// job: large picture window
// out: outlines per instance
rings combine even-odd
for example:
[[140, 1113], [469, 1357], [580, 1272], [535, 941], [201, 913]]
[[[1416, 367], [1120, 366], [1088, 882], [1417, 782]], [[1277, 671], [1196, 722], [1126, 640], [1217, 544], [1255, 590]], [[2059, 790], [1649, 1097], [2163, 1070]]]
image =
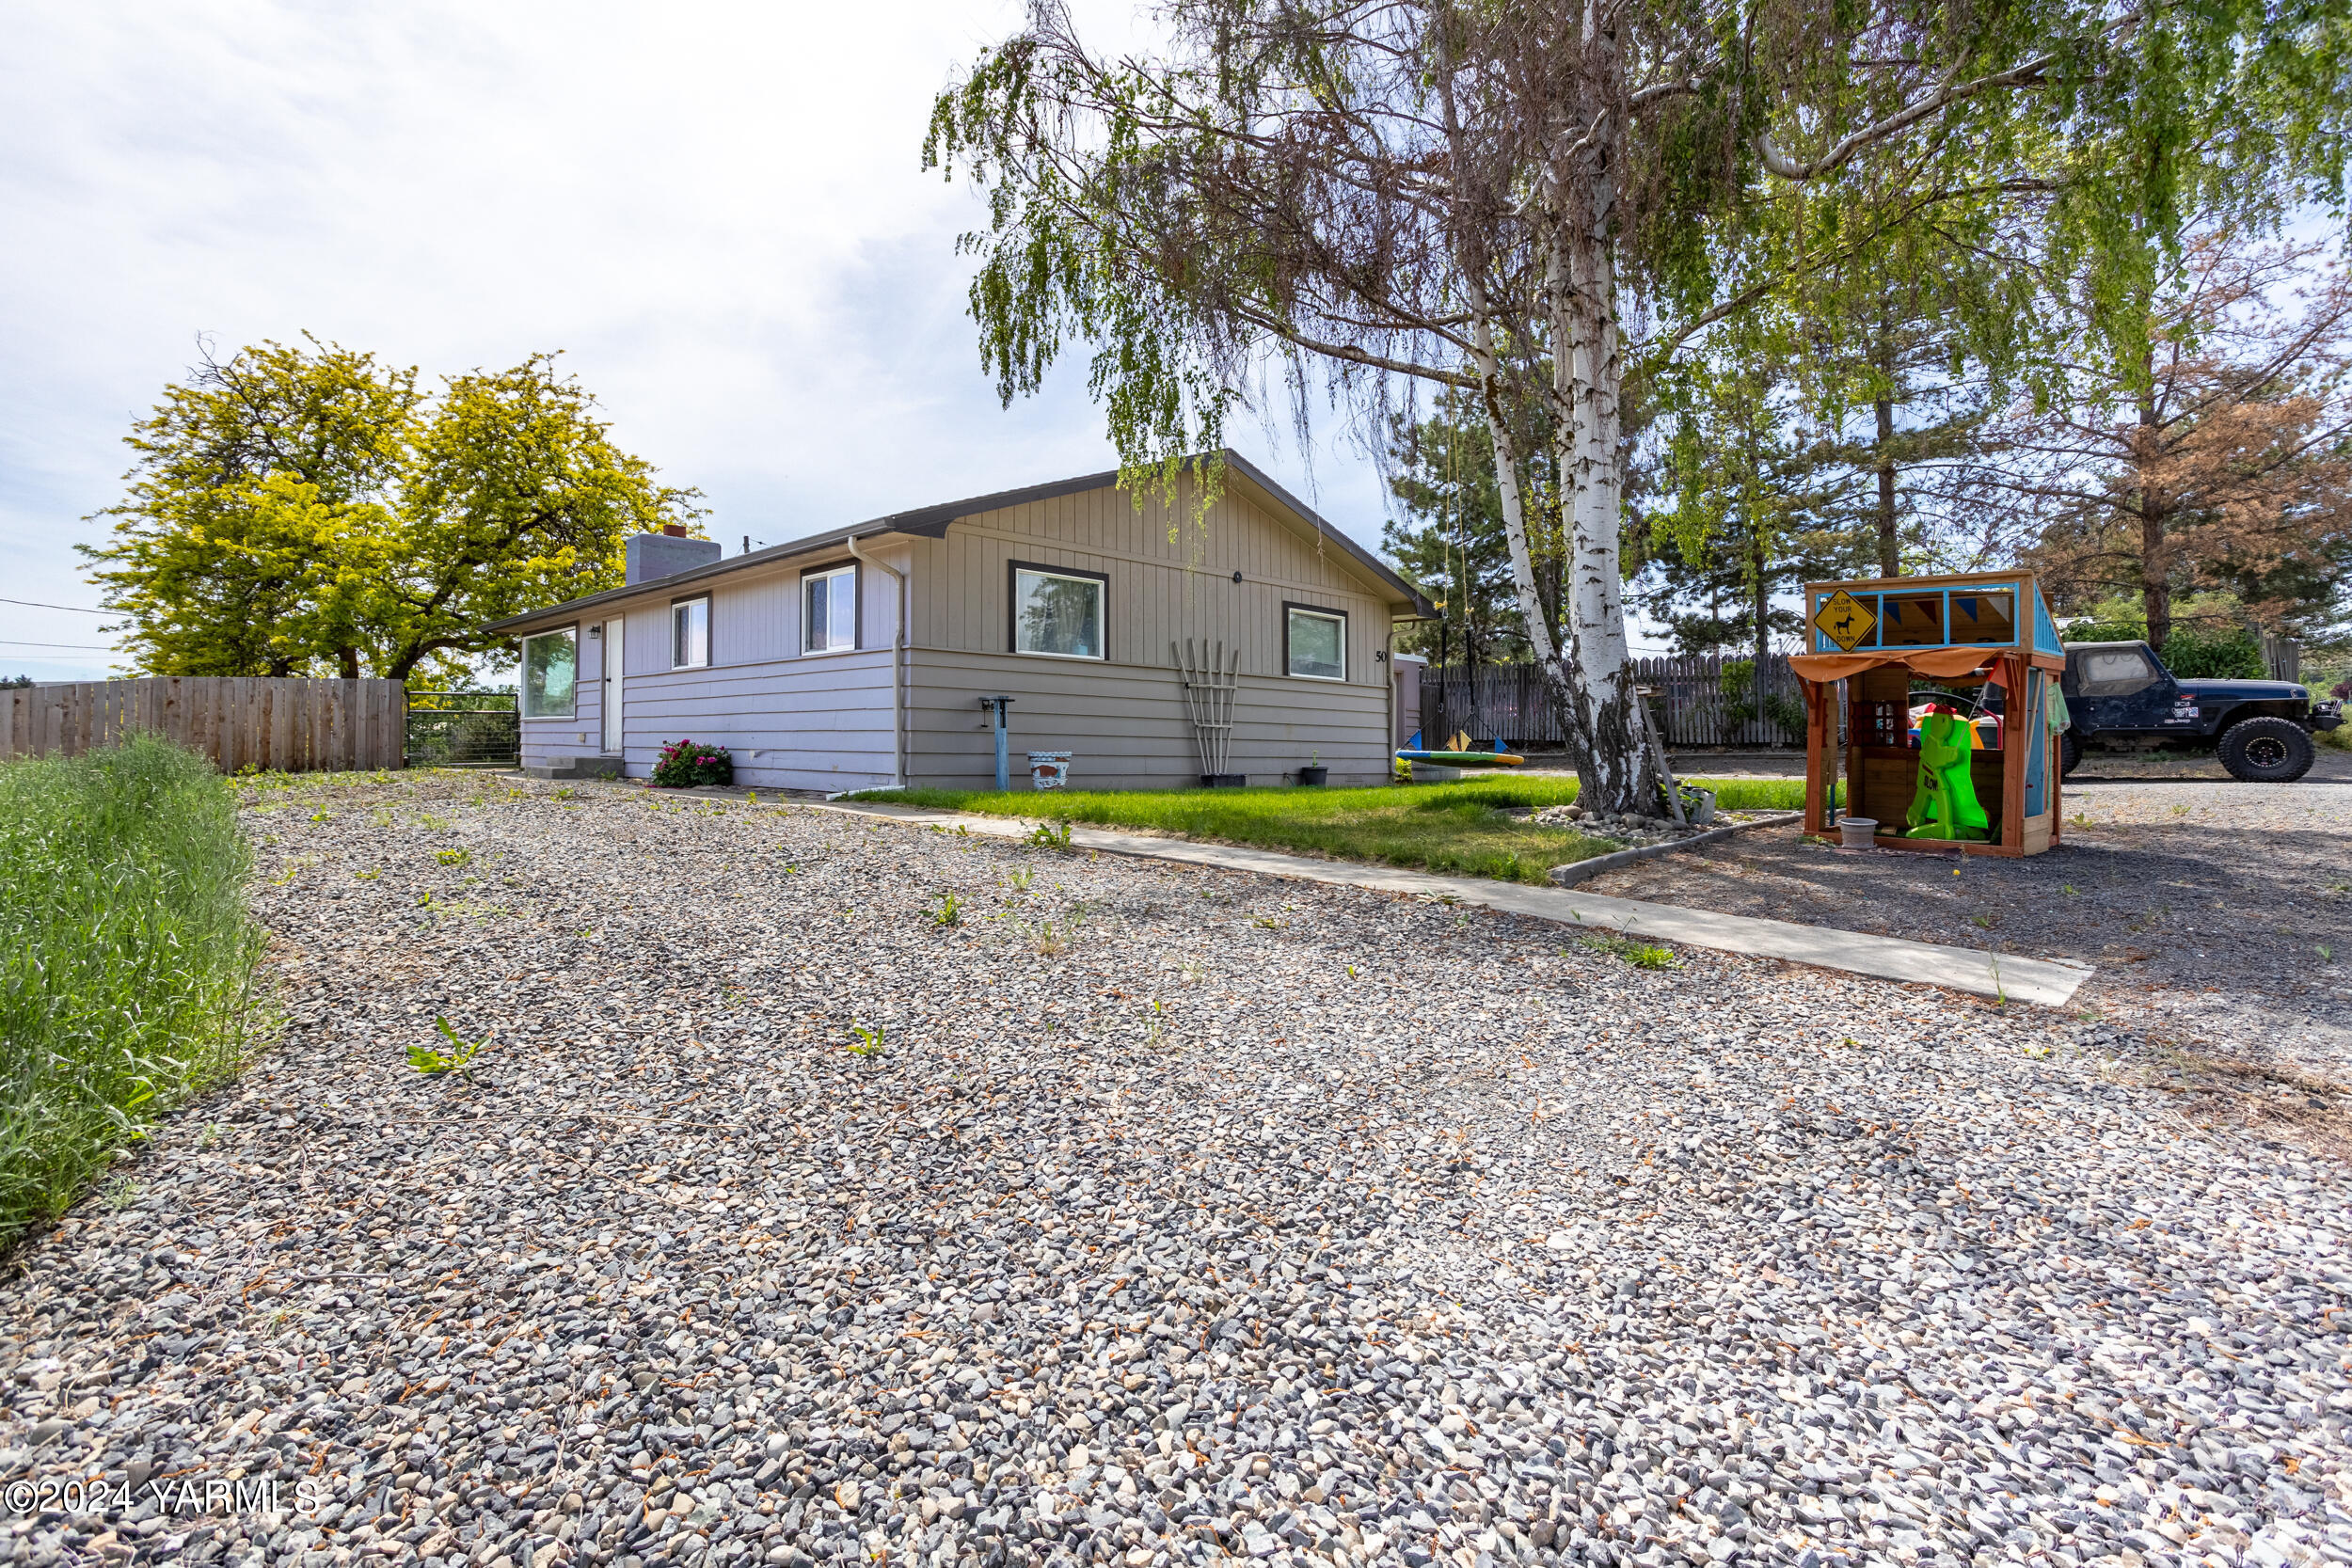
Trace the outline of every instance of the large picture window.
[[818, 653], [853, 650], [858, 646], [858, 568], [853, 564], [804, 574], [803, 617], [804, 653]]
[[1100, 574], [1027, 565], [1016, 562], [1010, 564], [1010, 645], [1012, 652], [1068, 657], [1103, 659], [1106, 657], [1104, 630], [1107, 578]]
[[1343, 612], [1309, 606], [1285, 603], [1285, 658], [1287, 674], [1295, 677], [1341, 681], [1345, 679], [1346, 616]]
[[573, 717], [575, 710], [577, 666], [577, 631], [572, 628], [525, 638], [522, 646], [522, 713], [525, 718]]
[[703, 667], [710, 664], [710, 601], [707, 595], [675, 602], [672, 607], [673, 624], [673, 668]]

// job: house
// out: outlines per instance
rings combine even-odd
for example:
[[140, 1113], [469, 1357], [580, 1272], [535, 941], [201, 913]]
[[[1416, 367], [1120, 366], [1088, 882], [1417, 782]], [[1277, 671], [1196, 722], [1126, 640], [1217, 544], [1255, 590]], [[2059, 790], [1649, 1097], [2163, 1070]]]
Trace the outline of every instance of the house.
[[988, 787], [995, 781], [994, 713], [1005, 714], [1012, 781], [1027, 778], [1027, 751], [1068, 751], [1073, 788], [1198, 785], [1204, 771], [1191, 698], [1214, 699], [1204, 668], [1223, 659], [1232, 730], [1224, 772], [1272, 784], [1318, 761], [1337, 784], [1386, 780], [1398, 723], [1391, 658], [1393, 624], [1435, 613], [1410, 585], [1247, 461], [1228, 451], [1216, 500], [1196, 520], [1191, 495], [1137, 505], [1113, 471], [904, 512], [725, 559], [714, 542], [649, 533], [629, 540], [625, 586], [493, 624], [521, 644], [522, 762], [551, 776], [647, 775], [661, 745], [684, 737], [728, 747], [739, 784], [834, 792], [891, 785]]

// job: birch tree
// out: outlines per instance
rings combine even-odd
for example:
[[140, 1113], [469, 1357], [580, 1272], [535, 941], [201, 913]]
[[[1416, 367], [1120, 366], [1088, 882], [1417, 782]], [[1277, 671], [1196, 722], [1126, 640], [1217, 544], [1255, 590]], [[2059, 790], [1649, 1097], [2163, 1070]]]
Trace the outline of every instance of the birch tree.
[[[2231, 172], [2268, 192], [2301, 177], [2331, 182], [2342, 159], [2345, 0], [2217, 0], [2191, 12], [2110, 0], [2025, 0], [2002, 7], [1872, 0], [1577, 0], [1541, 7], [1518, 0], [1167, 0], [1162, 51], [1115, 58], [1089, 49], [1058, 0], [1033, 0], [1024, 28], [981, 55], [935, 103], [926, 162], [974, 180], [988, 202], [969, 303], [1003, 397], [1034, 391], [1065, 344], [1092, 344], [1091, 383], [1128, 469], [1171, 487], [1185, 455], [1219, 445], [1224, 421], [1268, 375], [1301, 398], [1320, 375], [1342, 399], [1379, 402], [1401, 381], [1469, 391], [1486, 411], [1521, 622], [1556, 705], [1587, 800], [1608, 811], [1662, 811], [1628, 658], [1620, 552], [1626, 384], [1677, 355], [1703, 351], [1708, 331], [1932, 214], [2025, 202], [2122, 289], [2191, 199]], [[1514, 432], [1549, 428], [1569, 544], [1565, 636], [1546, 623], [1527, 546], [1526, 459]]]

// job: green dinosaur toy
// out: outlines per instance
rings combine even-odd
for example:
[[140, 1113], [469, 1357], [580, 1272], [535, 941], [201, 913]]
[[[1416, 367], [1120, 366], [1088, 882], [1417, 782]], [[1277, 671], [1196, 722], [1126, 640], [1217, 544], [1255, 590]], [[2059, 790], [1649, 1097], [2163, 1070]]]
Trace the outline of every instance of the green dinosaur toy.
[[1975, 742], [1966, 722], [1955, 715], [1933, 711], [1921, 716], [1918, 783], [1906, 816], [1907, 837], [1982, 841], [1989, 837], [1990, 821], [1976, 795], [1971, 775], [1971, 756]]

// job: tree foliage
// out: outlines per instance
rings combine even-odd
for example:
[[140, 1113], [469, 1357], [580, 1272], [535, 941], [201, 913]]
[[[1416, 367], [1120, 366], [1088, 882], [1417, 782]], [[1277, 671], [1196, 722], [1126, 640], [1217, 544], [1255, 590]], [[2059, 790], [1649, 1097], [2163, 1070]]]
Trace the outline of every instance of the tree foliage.
[[[2219, 202], [2270, 208], [2312, 185], [2332, 190], [2343, 159], [2346, 0], [2216, 0], [2184, 10], [2089, 0], [2022, 0], [2003, 7], [1823, 0], [1451, 4], [1451, 0], [1170, 0], [1165, 52], [1113, 60], [1087, 49], [1057, 0], [1033, 0], [1025, 27], [981, 56], [936, 103], [926, 158], [974, 177], [989, 203], [970, 299], [985, 359], [1006, 398], [1035, 389], [1066, 343], [1093, 345], [1091, 383], [1129, 468], [1172, 480], [1184, 454], [1218, 444], [1222, 422], [1270, 365], [1297, 390], [1321, 374], [1342, 397], [1378, 403], [1398, 376], [1471, 392], [1486, 416], [1523, 632], [1547, 676], [1587, 800], [1607, 809], [1658, 810], [1660, 797], [1632, 689], [1621, 584], [1627, 385], [1707, 346], [1711, 330], [1820, 279], [1931, 220], [1965, 246], [2025, 214], [2101, 304], [2128, 301], [2190, 212]], [[1522, 431], [1546, 429], [1566, 544], [1564, 636], [1553, 636], [1534, 575]], [[2131, 334], [2126, 309], [2098, 318], [2115, 342]]]
[[125, 439], [136, 453], [125, 499], [97, 515], [113, 519], [109, 542], [82, 547], [109, 609], [128, 618], [135, 667], [149, 674], [372, 674], [405, 679], [422, 667], [439, 680], [460, 676], [465, 659], [502, 648], [479, 626], [532, 607], [618, 585], [625, 536], [697, 517], [696, 492], [658, 484], [653, 467], [612, 445], [589, 393], [543, 354], [507, 370], [450, 376], [437, 395], [419, 388], [417, 371], [308, 337], [298, 346], [267, 341], [219, 360], [210, 353]]
[[[2168, 648], [2181, 594], [2222, 594], [2241, 613], [2280, 629], [2314, 631], [2339, 612], [2344, 587], [2352, 576], [2352, 279], [2307, 245], [2259, 242], [2226, 225], [2203, 232], [2160, 275], [2129, 361], [2083, 356], [2048, 405], [2019, 408], [2008, 435], [2034, 544], [2030, 551], [2063, 610], [2088, 610], [2104, 599], [2137, 598], [2150, 641]], [[2099, 341], [2090, 308], [2077, 303], [2084, 341]]]

